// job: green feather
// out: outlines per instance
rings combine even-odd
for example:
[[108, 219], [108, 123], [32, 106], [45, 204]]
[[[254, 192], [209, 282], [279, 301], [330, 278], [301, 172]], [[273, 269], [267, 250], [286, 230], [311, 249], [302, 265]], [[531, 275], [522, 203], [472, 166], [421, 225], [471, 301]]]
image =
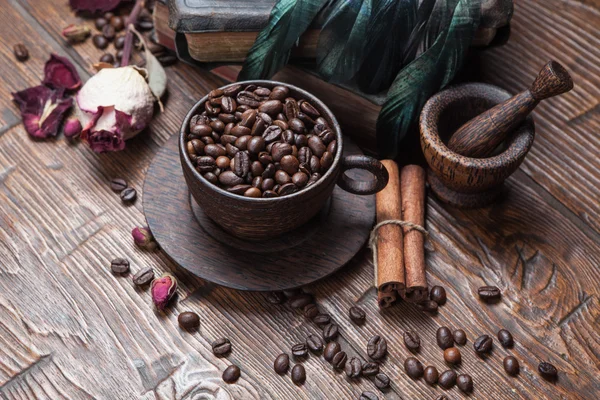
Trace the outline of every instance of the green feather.
[[436, 30], [442, 27], [431, 45], [417, 58], [401, 70], [389, 89], [386, 101], [381, 110], [377, 123], [377, 139], [380, 155], [386, 157], [396, 156], [403, 138], [418, 119], [419, 114], [426, 100], [449, 83], [462, 65], [479, 21], [482, 0], [453, 0], [444, 2], [444, 8], [437, 4], [433, 11], [428, 24], [428, 29]]
[[237, 80], [260, 79], [268, 79], [287, 64], [292, 48], [299, 38], [309, 27], [319, 12], [327, 2], [327, 0], [279, 0], [272, 9], [267, 26], [261, 30], [249, 52]]
[[317, 70], [322, 77], [331, 82], [342, 82], [352, 79], [363, 62], [369, 41], [369, 25], [371, 18], [372, 4], [373, 0], [348, 0], [335, 3], [320, 33], [317, 50]]

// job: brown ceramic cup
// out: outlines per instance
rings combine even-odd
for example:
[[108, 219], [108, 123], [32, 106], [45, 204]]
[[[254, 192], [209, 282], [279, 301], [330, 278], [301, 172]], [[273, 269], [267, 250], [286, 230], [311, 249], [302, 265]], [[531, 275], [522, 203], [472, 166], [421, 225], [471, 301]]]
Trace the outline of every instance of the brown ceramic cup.
[[[186, 151], [185, 140], [191, 118], [201, 112], [209, 96], [206, 96], [193, 106], [184, 119], [180, 131], [179, 146], [180, 158], [185, 179], [192, 196], [202, 208], [203, 212], [230, 234], [248, 240], [263, 240], [278, 236], [301, 226], [318, 213], [332, 193], [336, 184], [346, 191], [359, 195], [372, 195], [385, 187], [388, 180], [388, 173], [384, 166], [376, 159], [362, 155], [342, 156], [343, 148], [343, 139], [340, 127], [334, 115], [320, 100], [311, 94], [295, 86], [274, 81], [247, 81], [235, 83], [245, 85], [253, 84], [271, 89], [278, 85], [287, 86], [290, 91], [289, 96], [299, 99], [306, 99], [317, 109], [336, 135], [338, 149], [331, 167], [316, 183], [293, 194], [274, 198], [251, 198], [233, 194], [209, 182], [195, 169]], [[362, 169], [372, 173], [375, 179], [364, 181], [358, 181], [348, 176], [345, 172], [351, 169]]]

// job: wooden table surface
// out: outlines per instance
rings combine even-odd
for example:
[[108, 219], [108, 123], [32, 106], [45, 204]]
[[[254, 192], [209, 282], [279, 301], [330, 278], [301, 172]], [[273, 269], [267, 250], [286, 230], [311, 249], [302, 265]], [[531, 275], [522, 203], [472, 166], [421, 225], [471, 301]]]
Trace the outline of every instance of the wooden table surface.
[[[131, 240], [131, 227], [145, 224], [141, 200], [126, 208], [106, 184], [111, 177], [123, 177], [141, 191], [144, 175], [154, 155], [177, 128], [188, 107], [222, 81], [183, 64], [168, 68], [169, 92], [165, 112], [157, 117], [149, 130], [127, 143], [127, 149], [121, 153], [96, 155], [84, 144], [71, 145], [61, 138], [34, 143], [25, 132], [10, 93], [41, 82], [43, 65], [51, 51], [69, 57], [77, 66], [82, 77], [87, 80], [100, 53], [90, 42], [71, 47], [59, 36], [62, 27], [80, 20], [68, 8], [67, 1], [0, 0], [0, 95], [3, 99], [0, 112], [0, 399], [250, 399], [355, 399], [364, 390], [378, 391], [369, 379], [349, 383], [344, 373], [335, 373], [322, 357], [311, 356], [304, 363], [308, 378], [303, 387], [295, 387], [288, 376], [278, 376], [271, 370], [274, 358], [319, 329], [290, 306], [268, 304], [263, 294], [239, 292], [210, 284], [179, 270], [162, 252], [143, 252]], [[392, 378], [391, 390], [379, 396], [388, 399], [432, 399], [445, 391], [408, 378], [401, 367], [408, 354], [400, 335], [408, 328], [419, 332], [424, 343], [417, 357], [425, 364], [445, 369], [441, 350], [435, 345], [435, 331], [442, 325], [466, 330], [469, 339], [459, 371], [471, 374], [476, 387], [470, 399], [569, 398], [598, 399], [600, 391], [600, 33], [600, 3], [596, 0], [516, 0], [510, 43], [483, 53], [479, 56], [484, 79], [514, 92], [525, 88], [545, 61], [553, 57], [572, 71], [576, 87], [572, 92], [541, 104], [536, 112], [537, 140], [523, 167], [506, 182], [509, 190], [499, 203], [477, 211], [462, 211], [448, 207], [429, 197], [426, 225], [431, 234], [427, 249], [429, 283], [446, 286], [449, 300], [436, 317], [427, 316], [404, 303], [380, 313], [376, 306], [370, 251], [364, 249], [342, 272], [306, 288], [341, 327], [341, 345], [350, 353], [365, 357], [367, 339], [381, 331], [388, 338], [390, 354], [381, 369]], [[179, 279], [178, 298], [164, 315], [154, 311], [148, 290], [137, 290], [129, 277], [115, 277], [109, 270], [110, 260], [118, 256], [130, 259], [133, 272], [150, 265], [158, 273], [172, 270]], [[517, 343], [512, 351], [496, 346], [488, 360], [478, 359], [471, 346], [480, 334], [494, 335], [501, 327], [511, 330]], [[177, 315], [186, 309], [200, 313], [202, 324], [197, 334], [182, 332], [177, 325]], [[486, 305], [477, 300], [476, 288], [487, 284], [501, 287], [504, 295], [498, 304]], [[230, 338], [235, 350], [226, 358], [214, 358], [209, 343], [222, 336]], [[537, 364], [546, 359], [560, 370], [558, 383], [548, 383], [537, 374]], [[502, 369], [502, 359], [511, 353], [522, 363], [520, 376], [509, 379]], [[358, 328], [347, 319], [347, 309], [357, 303], [367, 311], [367, 324]], [[236, 385], [223, 384], [220, 373], [232, 362], [240, 366], [243, 375]], [[26, 44], [32, 57], [25, 63], [15, 62], [11, 47], [20, 41]], [[464, 397], [456, 388], [445, 393], [452, 399]]]

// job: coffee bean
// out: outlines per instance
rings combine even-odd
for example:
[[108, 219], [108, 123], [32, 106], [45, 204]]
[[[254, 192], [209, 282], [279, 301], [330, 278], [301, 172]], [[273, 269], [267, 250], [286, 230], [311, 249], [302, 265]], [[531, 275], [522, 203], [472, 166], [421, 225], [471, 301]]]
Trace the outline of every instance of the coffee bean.
[[13, 46], [13, 52], [14, 54], [16, 59], [21, 62], [26, 61], [29, 57], [29, 53], [27, 48], [22, 44], [20, 43]]
[[331, 362], [332, 362], [333, 358], [337, 353], [341, 351], [341, 348], [338, 342], [329, 342], [325, 347], [323, 354], [326, 361]]
[[231, 366], [227, 367], [223, 373], [222, 378], [224, 382], [229, 383], [234, 383], [240, 378], [241, 374], [240, 368], [235, 365], [229, 365]]
[[323, 328], [323, 337], [326, 342], [329, 342], [335, 340], [339, 335], [339, 330], [338, 326], [334, 323], [330, 323]]
[[478, 289], [478, 294], [481, 299], [485, 301], [490, 301], [499, 299], [501, 296], [501, 292], [499, 288], [495, 286], [483, 286]]
[[245, 184], [240, 184], [226, 189], [228, 192], [240, 195], [244, 195], [247, 190], [251, 188], [251, 185]]
[[455, 347], [451, 347], [444, 350], [444, 360], [448, 363], [453, 364], [455, 365], [460, 363], [461, 361], [461, 354], [459, 350]]
[[379, 360], [386, 356], [387, 352], [387, 344], [386, 339], [378, 335], [376, 335], [370, 338], [367, 345], [367, 353], [370, 358], [375, 360]]
[[463, 329], [458, 329], [453, 332], [453, 338], [456, 343], [456, 344], [461, 345], [461, 346], [466, 344], [467, 340], [466, 334]]
[[266, 297], [268, 302], [272, 304], [280, 304], [284, 303], [287, 299], [283, 292], [269, 292]]
[[424, 312], [431, 313], [436, 313], [438, 309], [438, 303], [432, 300], [425, 300], [416, 304], [416, 307], [420, 310]]
[[119, 50], [123, 49], [125, 41], [125, 36], [123, 35], [116, 37], [114, 41], [114, 45], [115, 49]]
[[317, 118], [321, 116], [318, 110], [312, 105], [306, 101], [301, 101], [303, 102], [299, 102], [300, 110], [304, 113], [308, 115], [313, 118]]
[[275, 125], [271, 125], [266, 129], [262, 135], [263, 139], [268, 143], [274, 142], [280, 140], [283, 131], [282, 131], [281, 127]]
[[403, 336], [405, 345], [409, 350], [416, 351], [419, 349], [420, 345], [420, 338], [418, 334], [416, 332], [412, 331], [406, 331]]
[[301, 364], [296, 364], [292, 369], [291, 374], [292, 382], [297, 385], [301, 385], [305, 382], [306, 378], [306, 374], [305, 369]]
[[120, 31], [124, 29], [124, 20], [122, 17], [118, 16], [114, 16], [110, 19], [110, 23], [116, 31]]
[[298, 187], [294, 184], [292, 183], [288, 183], [281, 186], [277, 193], [281, 196], [289, 195], [294, 193], [298, 191]]
[[359, 398], [359, 400], [379, 400], [378, 396], [374, 393], [370, 391], [366, 391], [362, 392]]
[[150, 283], [154, 278], [154, 273], [151, 267], [147, 267], [145, 268], [144, 268], [134, 275], [132, 279], [134, 283], [138, 286], [144, 286]]
[[228, 170], [223, 172], [219, 175], [219, 181], [222, 185], [231, 187], [232, 186], [238, 185], [243, 183], [244, 182], [243, 178], [242, 178], [238, 176], [232, 171]]
[[453, 346], [454, 345], [454, 341], [452, 333], [448, 327], [443, 326], [438, 329], [436, 334], [436, 338], [438, 346], [444, 350]]
[[308, 352], [308, 350], [306, 344], [302, 343], [301, 343], [293, 346], [292, 345], [291, 351], [292, 355], [296, 358], [303, 358], [307, 356]]
[[417, 359], [413, 357], [410, 357], [405, 360], [404, 365], [405, 371], [408, 376], [413, 379], [418, 379], [422, 377], [424, 373], [424, 369], [422, 363]]
[[308, 139], [308, 145], [314, 155], [320, 158], [326, 151], [326, 147], [321, 139], [317, 136], [313, 136]]
[[104, 26], [108, 23], [107, 19], [100, 17], [95, 20], [95, 26], [97, 30], [101, 31]]
[[283, 156], [280, 162], [281, 167], [283, 171], [284, 171], [290, 175], [294, 175], [298, 171], [299, 163], [298, 159], [292, 155], [285, 155], [287, 156]]
[[203, 175], [209, 182], [216, 185], [218, 182], [218, 178], [214, 173], [210, 172], [208, 172]]
[[339, 370], [344, 369], [347, 360], [347, 356], [345, 352], [343, 351], [338, 351], [333, 357], [331, 362], [334, 368]]
[[516, 376], [519, 372], [520, 370], [519, 362], [518, 361], [515, 357], [511, 356], [508, 356], [504, 358], [503, 363], [504, 369], [508, 375], [512, 376]]
[[491, 351], [493, 347], [493, 340], [490, 336], [486, 335], [483, 335], [478, 338], [475, 341], [473, 346], [475, 351], [480, 355], [486, 354], [490, 352], [492, 352]]
[[277, 374], [281, 375], [286, 374], [289, 368], [289, 357], [286, 353], [282, 353], [275, 359], [274, 364], [274, 369]]
[[217, 356], [222, 356], [230, 352], [232, 347], [229, 339], [225, 338], [221, 338], [212, 342], [212, 345], [211, 343], [213, 353]]
[[512, 335], [509, 331], [505, 329], [502, 329], [498, 331], [497, 336], [499, 341], [503, 347], [507, 348], [511, 348], [514, 344], [514, 340]]
[[271, 155], [274, 161], [279, 162], [280, 162], [283, 157], [287, 155], [291, 155], [293, 152], [293, 148], [290, 144], [286, 143], [281, 143], [277, 142], [279, 143], [274, 143], [271, 149]]
[[133, 188], [130, 187], [123, 189], [120, 194], [120, 197], [123, 202], [133, 202], [136, 200], [137, 194], [136, 190]]
[[446, 292], [444, 288], [440, 286], [433, 286], [429, 294], [430, 300], [434, 301], [439, 305], [443, 305], [445, 304], [447, 299]]
[[467, 374], [461, 374], [457, 376], [456, 383], [459, 389], [464, 393], [468, 394], [472, 392], [473, 390], [473, 382], [471, 376]]
[[119, 178], [115, 178], [111, 180], [110, 185], [110, 186], [113, 191], [120, 192], [127, 188], [128, 186], [127, 182], [123, 179]]
[[558, 377], [558, 372], [555, 366], [549, 363], [545, 362], [541, 362], [538, 366], [538, 371], [543, 378], [549, 381], [555, 381]]
[[223, 112], [229, 114], [234, 113], [237, 105], [236, 104], [235, 100], [234, 100], [230, 97], [226, 96], [222, 98], [220, 102], [221, 106]]
[[197, 313], [193, 312], [186, 311], [179, 314], [178, 317], [178, 323], [181, 328], [189, 331], [194, 330], [198, 328], [200, 324], [200, 320]]
[[109, 53], [104, 53], [99, 60], [101, 62], [107, 63], [112, 65], [113, 63], [114, 65], [115, 60], [113, 55]]
[[363, 364], [362, 365], [362, 375], [365, 376], [374, 376], [378, 374], [380, 369], [379, 363], [375, 362], [367, 362]]
[[111, 268], [112, 272], [116, 274], [120, 274], [127, 273], [129, 270], [130, 265], [128, 260], [121, 258], [116, 258], [111, 261]]
[[275, 180], [278, 184], [283, 185], [289, 183], [290, 183], [291, 179], [289, 175], [284, 171], [282, 170], [278, 170], [275, 174]]
[[360, 325], [364, 323], [366, 318], [366, 314], [363, 309], [357, 306], [354, 306], [349, 309], [349, 316], [350, 318], [355, 324]]
[[301, 293], [290, 298], [290, 304], [292, 308], [303, 308], [309, 304], [313, 302], [313, 296], [307, 293]]
[[312, 334], [307, 337], [307, 346], [313, 354], [320, 354], [323, 350], [323, 342], [320, 337]]
[[451, 389], [456, 383], [457, 375], [455, 371], [451, 370], [448, 370], [441, 373], [438, 379], [438, 385], [442, 388], [446, 390]]
[[108, 40], [108, 41], [112, 41], [115, 37], [116, 33], [115, 28], [111, 25], [106, 24], [102, 29], [102, 36]]
[[108, 46], [109, 42], [104, 36], [97, 34], [92, 37], [92, 41], [95, 47], [99, 49], [106, 49]]
[[303, 313], [305, 317], [306, 318], [310, 320], [311, 320], [316, 317], [319, 313], [319, 312], [318, 308], [316, 304], [307, 304], [303, 309]]
[[313, 322], [315, 322], [318, 326], [323, 327], [324, 327], [330, 324], [331, 323], [331, 319], [329, 315], [330, 314], [326, 314], [322, 313], [313, 318]]
[[[246, 176], [250, 170], [250, 157], [247, 153], [242, 151], [235, 154], [234, 159], [234, 166], [232, 169], [235, 174], [241, 177]], [[218, 166], [218, 159], [217, 164]]]
[[378, 373], [375, 377], [373, 381], [373, 382], [378, 389], [383, 390], [389, 387], [390, 383], [390, 380], [388, 376], [384, 373]]
[[429, 366], [424, 369], [424, 381], [430, 385], [434, 385], [438, 381], [439, 375], [438, 370], [433, 366]]
[[346, 364], [344, 369], [346, 374], [348, 378], [352, 379], [356, 379], [360, 377], [362, 369], [362, 365], [361, 361], [357, 358], [356, 357], [352, 357]]
[[304, 187], [307, 183], [309, 178], [307, 174], [303, 172], [296, 172], [292, 177], [292, 183], [299, 188], [300, 188]]

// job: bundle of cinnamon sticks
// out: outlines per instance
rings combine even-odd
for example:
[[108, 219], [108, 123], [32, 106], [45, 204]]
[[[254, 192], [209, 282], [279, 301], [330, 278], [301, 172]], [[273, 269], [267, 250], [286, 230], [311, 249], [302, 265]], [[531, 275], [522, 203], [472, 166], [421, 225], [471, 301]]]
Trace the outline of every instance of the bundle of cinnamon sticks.
[[378, 290], [378, 303], [381, 308], [390, 307], [399, 297], [411, 302], [420, 302], [427, 299], [428, 291], [424, 254], [424, 247], [425, 233], [419, 229], [424, 226], [426, 201], [425, 192], [426, 173], [422, 167], [415, 165], [408, 165], [399, 170], [398, 165], [392, 160], [382, 160], [389, 173], [389, 180], [387, 186], [376, 195], [377, 224], [388, 221], [377, 229], [374, 244], [376, 248], [376, 260], [375, 283]]

